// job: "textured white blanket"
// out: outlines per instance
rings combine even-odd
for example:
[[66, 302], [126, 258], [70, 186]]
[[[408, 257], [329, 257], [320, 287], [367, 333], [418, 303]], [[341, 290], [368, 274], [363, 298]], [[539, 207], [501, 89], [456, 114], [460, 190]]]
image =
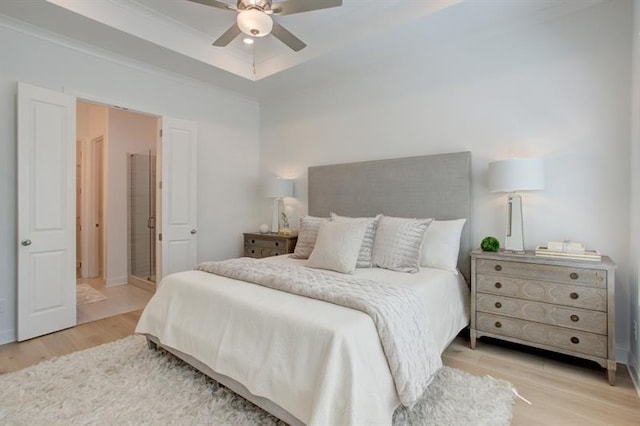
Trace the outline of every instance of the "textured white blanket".
[[278, 265], [249, 258], [241, 258], [218, 262], [206, 262], [198, 265], [196, 269], [230, 278], [262, 285], [271, 288], [340, 305], [367, 313], [372, 319], [376, 327], [402, 405], [410, 406], [420, 398], [430, 382], [434, 373], [442, 364], [437, 347], [425, 319], [424, 309], [416, 294], [412, 289], [389, 286], [375, 281], [332, 272], [291, 265]]

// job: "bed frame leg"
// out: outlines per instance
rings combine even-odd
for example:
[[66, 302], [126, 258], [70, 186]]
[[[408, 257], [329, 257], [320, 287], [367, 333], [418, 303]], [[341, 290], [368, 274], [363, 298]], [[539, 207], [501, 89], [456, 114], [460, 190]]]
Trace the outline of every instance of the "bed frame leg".
[[157, 350], [157, 344], [148, 338], [147, 339], [147, 343], [148, 349], [153, 350]]

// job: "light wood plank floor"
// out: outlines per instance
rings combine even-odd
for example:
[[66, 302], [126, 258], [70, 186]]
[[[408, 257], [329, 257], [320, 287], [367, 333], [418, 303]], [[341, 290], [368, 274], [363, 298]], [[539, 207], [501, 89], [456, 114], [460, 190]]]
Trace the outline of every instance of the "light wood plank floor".
[[469, 348], [468, 338], [458, 337], [447, 349], [442, 357], [445, 364], [477, 375], [488, 375], [511, 382], [522, 396], [533, 404], [529, 405], [518, 399], [514, 408], [513, 425], [533, 426], [566, 425], [586, 426], [591, 425], [640, 425], [640, 398], [634, 387], [625, 365], [618, 364], [616, 382], [616, 386], [610, 386], [607, 379], [606, 370], [601, 368], [598, 364], [494, 340], [480, 340], [475, 350]]
[[48, 359], [64, 355], [76, 351], [85, 349], [114, 341], [133, 334], [142, 310], [135, 311], [84, 324], [19, 343], [16, 342], [0, 345], [0, 374], [21, 369]]
[[77, 305], [77, 324], [81, 324], [137, 310], [143, 309], [154, 293], [131, 284], [118, 285], [112, 286], [105, 286], [102, 279], [97, 278], [95, 279], [78, 279], [78, 283], [87, 283], [107, 297], [106, 300], [85, 304]]
[[[489, 375], [512, 382], [521, 395], [531, 401], [531, 406], [520, 400], [515, 403], [513, 425], [581, 425], [640, 425], [640, 399], [633, 386], [625, 365], [618, 365], [616, 386], [609, 386], [606, 377], [606, 372], [597, 365], [570, 358], [556, 358], [548, 353], [481, 340], [475, 350], [469, 349], [467, 337], [458, 337], [443, 354], [444, 364], [478, 375]], [[0, 346], [0, 373], [18, 370], [50, 358], [116, 340], [133, 333], [141, 311], [136, 311], [86, 324], [21, 343], [12, 343]]]

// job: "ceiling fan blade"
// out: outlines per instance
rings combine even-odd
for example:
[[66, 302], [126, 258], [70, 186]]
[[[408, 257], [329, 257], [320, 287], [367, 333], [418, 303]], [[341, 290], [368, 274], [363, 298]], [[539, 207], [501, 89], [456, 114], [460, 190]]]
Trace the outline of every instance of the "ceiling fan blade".
[[281, 16], [329, 8], [338, 7], [342, 5], [342, 0], [290, 0], [271, 4], [271, 8], [274, 14]]
[[187, 0], [189, 1], [200, 4], [217, 8], [231, 10], [237, 10], [237, 9], [235, 4], [231, 4], [220, 1], [214, 0]]
[[217, 39], [213, 42], [213, 46], [222, 47], [226, 46], [241, 33], [241, 31], [236, 22], [230, 28]]
[[272, 34], [290, 48], [296, 52], [297, 52], [305, 48], [307, 45], [286, 29], [275, 21], [273, 23]]

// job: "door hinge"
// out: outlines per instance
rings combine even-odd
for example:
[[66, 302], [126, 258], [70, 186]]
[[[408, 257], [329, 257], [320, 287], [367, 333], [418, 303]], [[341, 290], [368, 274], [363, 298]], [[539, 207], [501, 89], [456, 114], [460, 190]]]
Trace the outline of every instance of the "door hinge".
[[163, 131], [161, 128], [159, 132], [160, 137], [163, 137]]
[[160, 233], [158, 234], [159, 238], [159, 241], [162, 241], [162, 233]]
[[158, 183], [159, 189], [162, 189], [162, 181], [159, 181]]

